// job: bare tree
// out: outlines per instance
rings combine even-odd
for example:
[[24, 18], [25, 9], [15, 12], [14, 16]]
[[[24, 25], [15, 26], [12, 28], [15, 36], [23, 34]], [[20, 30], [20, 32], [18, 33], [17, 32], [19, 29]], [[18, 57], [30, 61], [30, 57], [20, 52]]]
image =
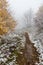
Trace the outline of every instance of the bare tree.
[[29, 9], [24, 15], [24, 19], [26, 23], [27, 26], [30, 26], [31, 24], [33, 12], [32, 9]]

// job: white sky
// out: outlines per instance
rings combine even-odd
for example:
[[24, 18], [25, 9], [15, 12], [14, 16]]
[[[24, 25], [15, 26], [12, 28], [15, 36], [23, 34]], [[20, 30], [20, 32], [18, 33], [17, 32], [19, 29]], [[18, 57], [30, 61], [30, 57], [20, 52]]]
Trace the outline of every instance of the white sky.
[[[29, 10], [29, 8], [33, 8], [31, 9], [35, 12], [38, 10], [39, 6], [43, 4], [43, 0], [7, 0], [9, 5], [8, 9], [11, 13], [13, 16], [13, 17], [16, 16], [16, 18], [20, 18], [24, 13], [25, 12]], [[23, 23], [23, 22], [22, 21], [22, 23]]]
[[10, 7], [10, 11], [12, 11], [12, 13], [16, 13], [17, 15], [21, 15], [26, 11], [30, 9], [28, 8], [32, 8], [35, 13], [36, 11], [41, 4], [43, 4], [43, 0], [6, 0], [9, 1], [10, 6], [8, 7]]

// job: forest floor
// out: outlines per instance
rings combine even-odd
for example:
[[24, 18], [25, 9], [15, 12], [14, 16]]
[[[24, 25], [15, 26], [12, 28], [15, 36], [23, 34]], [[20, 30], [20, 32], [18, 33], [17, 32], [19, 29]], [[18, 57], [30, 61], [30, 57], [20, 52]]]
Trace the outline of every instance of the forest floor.
[[[43, 65], [43, 49], [42, 46], [40, 45], [40, 42], [38, 41], [35, 42], [35, 44], [29, 44], [29, 45], [27, 43], [30, 43], [28, 38], [30, 36], [26, 35], [27, 36], [27, 39], [24, 34], [15, 34], [13, 33], [13, 34], [9, 34], [4, 36], [0, 36], [0, 65], [29, 65], [29, 63], [30, 61], [29, 61], [29, 58], [30, 58], [31, 62], [35, 62], [35, 61], [32, 61], [36, 59], [34, 58], [33, 60], [31, 60], [31, 57], [28, 56], [32, 56], [33, 55], [34, 56], [33, 51], [32, 50], [35, 50], [34, 52], [36, 52], [37, 54], [36, 55], [38, 55], [38, 53], [40, 53], [40, 56], [38, 56], [39, 59], [37, 60], [38, 61], [40, 62], [39, 65]], [[37, 49], [34, 48], [36, 47]], [[25, 58], [27, 59], [25, 60]], [[31, 65], [33, 65], [32, 63]], [[26, 56], [26, 57], [23, 57]], [[26, 49], [28, 49], [26, 50]], [[29, 50], [31, 50], [29, 51]], [[39, 52], [37, 53], [37, 52]], [[24, 51], [25, 50], [25, 51]], [[38, 51], [37, 50], [38, 50]], [[37, 52], [36, 52], [37, 51]], [[28, 57], [28, 58], [27, 57]], [[29, 61], [29, 62], [28, 62]], [[27, 62], [28, 62], [28, 63]], [[27, 63], [27, 64], [26, 63]]]

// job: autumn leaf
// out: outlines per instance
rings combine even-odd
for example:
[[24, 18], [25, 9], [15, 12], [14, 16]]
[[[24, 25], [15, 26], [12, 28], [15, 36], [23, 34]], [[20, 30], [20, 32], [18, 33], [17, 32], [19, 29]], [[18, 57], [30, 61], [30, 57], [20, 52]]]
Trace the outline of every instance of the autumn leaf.
[[6, 0], [0, 0], [0, 35], [2, 35], [6, 33], [10, 30], [14, 30], [15, 26], [16, 26], [16, 22], [8, 12], [6, 8], [7, 8], [7, 4]]

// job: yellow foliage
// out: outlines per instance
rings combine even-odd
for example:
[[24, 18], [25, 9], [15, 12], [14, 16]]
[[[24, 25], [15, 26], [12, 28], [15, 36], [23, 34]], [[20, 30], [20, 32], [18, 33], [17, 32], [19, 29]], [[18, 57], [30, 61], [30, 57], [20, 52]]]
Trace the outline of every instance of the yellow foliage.
[[6, 5], [6, 0], [0, 0], [0, 8], [6, 7], [3, 5]]
[[0, 35], [2, 35], [6, 33], [10, 30], [13, 30], [14, 27], [15, 29], [16, 23], [8, 12], [6, 8], [6, 4], [5, 6], [6, 2], [6, 0], [0, 0]]
[[0, 26], [0, 34], [2, 35], [8, 32], [8, 28], [6, 27]]

